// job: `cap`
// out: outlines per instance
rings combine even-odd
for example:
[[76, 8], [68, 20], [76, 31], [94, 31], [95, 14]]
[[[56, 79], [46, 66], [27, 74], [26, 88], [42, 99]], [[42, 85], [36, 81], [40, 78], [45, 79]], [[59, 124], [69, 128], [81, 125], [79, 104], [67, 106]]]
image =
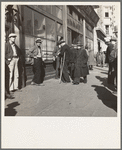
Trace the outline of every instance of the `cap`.
[[11, 37], [16, 37], [18, 36], [14, 33], [10, 33], [8, 37], [10, 38]]
[[37, 42], [41, 43], [44, 42], [40, 39], [42, 38], [36, 38], [35, 42], [37, 43]]

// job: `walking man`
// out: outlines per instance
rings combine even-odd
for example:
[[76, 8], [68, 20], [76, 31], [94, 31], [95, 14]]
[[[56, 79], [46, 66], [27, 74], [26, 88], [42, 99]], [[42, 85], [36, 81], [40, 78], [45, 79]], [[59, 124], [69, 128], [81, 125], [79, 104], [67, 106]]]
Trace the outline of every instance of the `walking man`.
[[35, 41], [35, 46], [30, 49], [29, 52], [30, 58], [31, 56], [34, 60], [33, 68], [34, 76], [32, 80], [31, 85], [36, 85], [41, 86], [45, 85], [43, 83], [45, 74], [44, 65], [44, 63], [42, 59], [43, 58], [41, 46], [42, 42], [41, 38], [37, 38]]
[[73, 83], [74, 85], [78, 85], [80, 82], [80, 77], [83, 77], [84, 79], [84, 83], [87, 83], [87, 76], [89, 73], [87, 62], [88, 62], [88, 56], [86, 50], [84, 49], [82, 44], [80, 43], [78, 43], [77, 46], [76, 60], [75, 65], [74, 78]]

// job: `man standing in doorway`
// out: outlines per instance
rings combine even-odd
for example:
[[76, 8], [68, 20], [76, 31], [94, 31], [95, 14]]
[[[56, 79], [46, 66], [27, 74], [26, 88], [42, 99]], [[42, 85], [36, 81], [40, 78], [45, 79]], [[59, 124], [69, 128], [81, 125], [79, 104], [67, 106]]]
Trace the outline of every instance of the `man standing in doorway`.
[[10, 91], [14, 91], [19, 90], [19, 76], [18, 61], [20, 60], [21, 52], [19, 48], [15, 43], [15, 40], [17, 36], [15, 33], [11, 33], [10, 35], [9, 33], [8, 39], [9, 37], [9, 41], [5, 44], [5, 59], [8, 65], [10, 73], [9, 84], [9, 89]]

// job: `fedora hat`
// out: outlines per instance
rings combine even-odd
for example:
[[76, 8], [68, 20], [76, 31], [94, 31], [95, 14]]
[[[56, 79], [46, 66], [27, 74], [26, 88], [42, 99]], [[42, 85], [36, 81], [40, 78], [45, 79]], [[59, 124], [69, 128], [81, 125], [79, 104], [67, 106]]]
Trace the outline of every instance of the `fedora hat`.
[[65, 43], [65, 41], [63, 40], [61, 41], [59, 41], [59, 45], [63, 43]]
[[42, 38], [36, 38], [35, 42], [37, 43], [37, 42], [41, 43], [44, 42], [40, 39]]
[[14, 33], [10, 33], [8, 37], [8, 38], [12, 37], [16, 37], [18, 36]]
[[77, 46], [82, 46], [84, 45], [80, 42], [77, 42]]

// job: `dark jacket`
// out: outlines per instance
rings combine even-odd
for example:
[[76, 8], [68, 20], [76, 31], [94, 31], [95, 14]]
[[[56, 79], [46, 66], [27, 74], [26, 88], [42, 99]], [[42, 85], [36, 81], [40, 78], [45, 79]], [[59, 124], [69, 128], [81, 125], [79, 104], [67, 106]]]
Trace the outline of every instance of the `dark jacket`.
[[110, 43], [108, 46], [107, 50], [106, 51], [106, 63], [110, 63], [114, 61], [116, 56], [115, 46], [114, 45]]
[[[5, 63], [8, 64], [10, 63], [10, 60], [12, 60], [13, 57], [13, 50], [10, 43], [9, 42], [5, 43]], [[22, 55], [20, 48], [15, 44], [16, 52], [18, 57], [20, 58]], [[9, 60], [9, 59], [11, 59]]]
[[61, 49], [60, 56], [63, 57], [64, 55], [65, 52], [65, 61], [67, 62], [71, 61], [69, 60], [70, 58], [70, 48], [66, 43], [65, 45], [61, 47]]
[[74, 77], [83, 77], [87, 75], [88, 74], [89, 74], [87, 63], [88, 61], [88, 56], [85, 49], [81, 48], [82, 49], [77, 49], [76, 57], [75, 68]]

